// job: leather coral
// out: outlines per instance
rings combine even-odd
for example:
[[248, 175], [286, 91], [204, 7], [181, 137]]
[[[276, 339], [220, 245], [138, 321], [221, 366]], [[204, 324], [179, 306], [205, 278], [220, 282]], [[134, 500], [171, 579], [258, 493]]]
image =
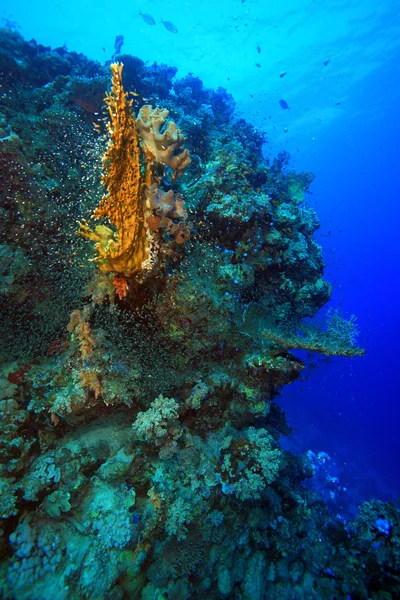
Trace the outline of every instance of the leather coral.
[[172, 169], [174, 178], [179, 178], [191, 161], [188, 149], [180, 151], [185, 139], [181, 131], [173, 121], [166, 121], [169, 113], [167, 109], [154, 109], [149, 105], [144, 105], [139, 112], [137, 120], [137, 127], [146, 149], [157, 163], [167, 165]]

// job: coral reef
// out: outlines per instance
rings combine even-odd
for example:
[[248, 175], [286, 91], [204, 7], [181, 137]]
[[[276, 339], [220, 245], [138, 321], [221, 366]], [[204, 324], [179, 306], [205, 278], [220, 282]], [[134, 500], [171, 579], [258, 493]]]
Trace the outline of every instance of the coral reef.
[[[320, 221], [304, 198], [313, 175], [291, 171], [285, 152], [269, 162], [262, 155], [263, 135], [234, 113], [234, 101], [223, 89], [207, 90], [195, 76], [174, 79], [177, 70], [120, 54], [112, 67], [112, 86], [106, 97], [108, 125], [96, 116], [110, 69], [64, 49], [53, 50], [24, 40], [17, 32], [5, 29], [0, 32], [0, 64], [7, 75], [1, 82], [0, 129], [0, 267], [0, 332], [1, 340], [0, 387], [1, 596], [8, 600], [75, 599], [235, 598], [244, 600], [399, 597], [400, 517], [396, 505], [371, 501], [362, 505], [352, 522], [330, 511], [321, 494], [304, 483], [316, 476], [313, 454], [297, 456], [283, 449], [279, 439], [289, 431], [277, 400], [281, 388], [299, 378], [306, 363], [290, 350], [297, 348], [343, 356], [360, 356], [355, 320], [332, 310], [321, 324], [317, 313], [330, 300], [331, 286], [324, 278], [322, 250], [313, 237]], [[103, 221], [92, 230], [83, 220], [90, 214]], [[85, 236], [96, 242], [96, 258], [92, 261]], [[83, 235], [75, 235], [78, 221]]]

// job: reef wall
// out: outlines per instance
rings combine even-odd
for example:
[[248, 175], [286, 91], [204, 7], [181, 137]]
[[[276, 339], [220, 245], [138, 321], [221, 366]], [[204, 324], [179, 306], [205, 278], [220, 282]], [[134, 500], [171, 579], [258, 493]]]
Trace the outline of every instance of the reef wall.
[[138, 598], [234, 598], [252, 600], [267, 598], [373, 598], [399, 591], [399, 516], [394, 504], [364, 503], [356, 520], [347, 524], [330, 513], [320, 497], [301, 485], [314, 474], [310, 458], [283, 451], [278, 439], [289, 431], [276, 399], [280, 389], [300, 376], [305, 364], [292, 350], [299, 349], [331, 355], [358, 356], [356, 321], [331, 310], [322, 326], [314, 318], [331, 296], [331, 285], [323, 279], [323, 253], [313, 236], [320, 221], [305, 199], [313, 174], [292, 172], [285, 152], [269, 162], [262, 155], [263, 136], [234, 112], [234, 100], [222, 89], [208, 91], [196, 77], [176, 78], [176, 70], [126, 55], [116, 56], [114, 65], [102, 66], [63, 48], [53, 50], [24, 40], [16, 31], [0, 30], [1, 105], [0, 110], [0, 331], [1, 339], [0, 390], [1, 588], [3, 597], [19, 599]]

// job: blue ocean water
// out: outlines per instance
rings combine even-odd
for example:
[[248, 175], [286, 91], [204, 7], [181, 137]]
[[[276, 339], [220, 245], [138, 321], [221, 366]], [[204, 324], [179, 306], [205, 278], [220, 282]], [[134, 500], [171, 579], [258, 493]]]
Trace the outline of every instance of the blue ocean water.
[[[294, 432], [286, 443], [299, 450], [327, 451], [355, 501], [369, 497], [394, 498], [400, 493], [398, 462], [400, 451], [399, 365], [396, 351], [400, 335], [399, 314], [399, 190], [400, 6], [395, 0], [306, 1], [290, 0], [280, 3], [240, 0], [168, 2], [164, 0], [120, 2], [118, 6], [99, 0], [62, 3], [3, 0], [0, 18], [16, 24], [24, 37], [52, 47], [63, 46], [103, 62], [111, 57], [116, 35], [124, 35], [123, 51], [147, 60], [176, 66], [181, 77], [189, 73], [199, 76], [207, 87], [224, 87], [234, 96], [239, 113], [267, 134], [266, 154], [271, 156], [282, 150], [290, 152], [292, 167], [314, 171], [316, 177], [309, 200], [323, 221], [317, 238], [323, 247], [327, 267], [325, 276], [335, 286], [331, 306], [340, 306], [347, 316], [355, 313], [366, 355], [360, 358], [317, 361], [318, 369], [310, 369], [310, 377], [284, 389], [281, 401]], [[160, 20], [172, 22], [178, 32], [170, 32]], [[153, 16], [156, 25], [148, 24], [141, 13]], [[283, 109], [278, 101], [284, 99], [290, 109]]]
[[397, 354], [400, 335], [399, 311], [400, 217], [399, 139], [400, 59], [400, 5], [393, 0], [371, 1], [289, 0], [280, 4], [258, 0], [224, 0], [216, 4], [206, 0], [200, 3], [159, 1], [111, 3], [73, 0], [64, 4], [3, 0], [0, 19], [15, 25], [24, 37], [52, 47], [64, 46], [103, 63], [112, 57], [116, 36], [124, 36], [123, 51], [149, 61], [177, 67], [180, 78], [190, 73], [201, 78], [207, 88], [223, 87], [235, 97], [237, 112], [267, 135], [264, 152], [269, 158], [281, 151], [289, 152], [294, 169], [311, 171], [316, 175], [308, 201], [322, 219], [316, 238], [323, 248], [326, 265], [325, 278], [335, 286], [329, 306], [339, 307], [347, 316], [355, 313], [365, 356], [354, 358], [311, 359], [303, 379], [283, 388], [280, 403], [294, 432], [281, 443], [298, 453], [308, 450], [329, 454], [329, 473], [340, 481], [341, 495], [334, 509], [352, 514], [359, 502], [371, 498], [391, 500], [400, 496], [400, 437], [398, 431], [400, 420], [400, 371]]

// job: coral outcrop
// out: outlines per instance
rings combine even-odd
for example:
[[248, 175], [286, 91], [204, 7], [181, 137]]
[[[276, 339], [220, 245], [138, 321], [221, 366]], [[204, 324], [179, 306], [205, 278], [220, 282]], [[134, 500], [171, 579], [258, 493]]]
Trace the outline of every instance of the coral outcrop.
[[[359, 354], [356, 323], [333, 311], [322, 324], [315, 318], [331, 296], [331, 286], [324, 278], [322, 251], [313, 236], [320, 223], [315, 211], [304, 202], [312, 174], [291, 172], [285, 152], [269, 162], [262, 155], [263, 136], [234, 112], [234, 101], [225, 90], [208, 90], [193, 76], [175, 80], [176, 70], [124, 55], [122, 64], [112, 64], [112, 87], [106, 98], [108, 126], [95, 114], [110, 70], [65, 49], [51, 50], [23, 39], [13, 30], [0, 31], [0, 64], [10, 66], [1, 85], [0, 126], [0, 216], [1, 246], [0, 329], [1, 343], [0, 384], [0, 462], [1, 526], [0, 595], [8, 600], [74, 599], [239, 598], [246, 600], [399, 597], [400, 517], [395, 504], [367, 502], [353, 519], [338, 502], [331, 513], [320, 494], [302, 484], [316, 477], [311, 454], [297, 456], [283, 449], [280, 438], [290, 432], [277, 399], [281, 388], [300, 377], [306, 362], [290, 351], [294, 348], [351, 356]], [[90, 260], [86, 236], [96, 243], [96, 259]], [[82, 220], [90, 214], [100, 221], [94, 229]], [[81, 221], [81, 236], [76, 236], [76, 222]]]

